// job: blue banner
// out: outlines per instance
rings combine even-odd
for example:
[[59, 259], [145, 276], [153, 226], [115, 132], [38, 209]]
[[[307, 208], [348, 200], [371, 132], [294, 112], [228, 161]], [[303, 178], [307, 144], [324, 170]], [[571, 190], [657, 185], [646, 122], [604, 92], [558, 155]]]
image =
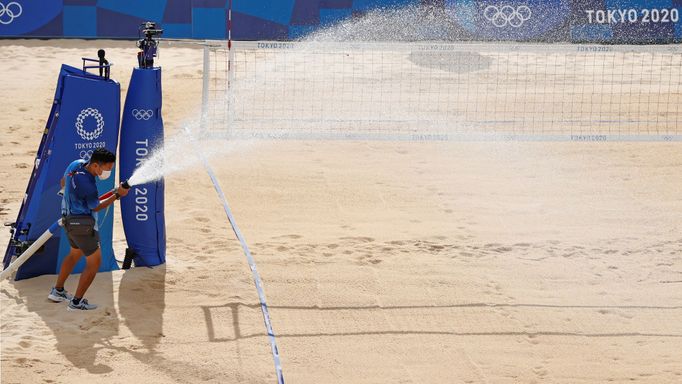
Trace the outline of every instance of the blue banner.
[[[117, 82], [87, 73], [79, 69], [63, 65], [59, 75], [54, 102], [38, 152], [25, 197], [18, 216], [13, 241], [32, 242], [61, 217], [60, 181], [68, 165], [77, 158], [89, 159], [94, 149], [104, 147], [115, 153], [117, 148], [120, 110], [120, 86]], [[17, 272], [17, 280], [41, 275], [58, 273], [63, 259], [71, 249], [63, 228], [47, 242], [45, 246], [23, 265]], [[113, 213], [111, 209], [97, 212], [102, 254], [101, 272], [119, 269], [112, 248]], [[115, 174], [106, 180], [98, 180], [97, 185], [100, 195], [114, 188]], [[4, 258], [4, 266], [8, 265], [12, 258], [22, 250], [10, 243]], [[82, 258], [74, 269], [74, 273], [81, 273], [86, 263]]]
[[680, 13], [682, 13], [682, 1], [676, 0], [662, 0], [644, 1], [620, 0], [604, 1], [590, 0], [580, 2], [581, 7], [574, 7], [572, 14], [572, 23], [570, 29], [572, 41], [627, 43], [646, 43], [650, 42], [663, 43], [678, 42], [682, 40], [682, 23], [680, 19]]
[[[161, 115], [162, 98], [161, 87], [161, 68], [134, 68], [126, 98], [121, 129], [120, 163], [121, 180], [128, 180], [137, 168], [146, 160], [154, 148], [163, 146], [163, 121]], [[133, 186], [125, 199], [121, 199], [121, 215], [128, 246], [135, 254], [134, 261], [136, 266], [153, 266], [165, 263], [166, 244], [164, 210], [164, 181], [160, 180]]]
[[483, 40], [508, 40], [519, 41], [539, 39], [551, 32], [559, 29], [565, 25], [570, 16], [571, 8], [567, 0], [489, 1], [480, 1], [446, 0], [446, 10], [453, 20], [475, 38]]
[[[291, 40], [344, 19], [361, 17], [372, 9], [417, 6], [441, 10], [451, 19], [447, 26], [452, 39], [568, 42], [667, 43], [682, 41], [682, 0], [336, 0], [290, 0], [238, 1], [234, 0], [232, 12], [232, 37], [237, 40]], [[164, 36], [168, 38], [226, 39], [228, 25], [227, 20], [229, 0], [148, 0], [144, 1], [122, 0], [0, 0], [0, 36], [24, 37], [29, 36], [54, 37], [111, 37], [136, 38], [139, 24], [148, 20], [160, 23], [165, 30]]]

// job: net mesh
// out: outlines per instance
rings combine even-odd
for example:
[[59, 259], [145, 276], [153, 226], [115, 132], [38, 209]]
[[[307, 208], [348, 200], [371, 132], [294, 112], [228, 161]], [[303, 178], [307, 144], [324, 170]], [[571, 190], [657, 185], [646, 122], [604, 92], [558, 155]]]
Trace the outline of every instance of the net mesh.
[[679, 140], [682, 136], [682, 51], [676, 46], [600, 46], [544, 44], [388, 43], [317, 43], [237, 42], [230, 53], [223, 46], [206, 48], [210, 67], [205, 73], [204, 130], [239, 138], [318, 138], [438, 140], [459, 139], [511, 139], [550, 140], [557, 139], [590, 140]]

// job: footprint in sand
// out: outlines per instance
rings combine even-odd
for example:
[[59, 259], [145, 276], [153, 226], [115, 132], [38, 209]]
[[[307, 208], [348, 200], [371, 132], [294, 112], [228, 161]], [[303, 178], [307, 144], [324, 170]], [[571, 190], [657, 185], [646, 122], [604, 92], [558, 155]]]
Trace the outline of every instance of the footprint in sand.
[[285, 238], [292, 239], [299, 239], [303, 237], [301, 235], [293, 234], [289, 234], [287, 235], [275, 236], [271, 238], [276, 239]]
[[18, 358], [14, 360], [14, 362], [17, 366], [24, 367], [31, 367], [33, 366], [29, 360], [30, 359], [24, 358]]
[[538, 376], [541, 377], [545, 377], [548, 373], [547, 369], [546, 369], [542, 366], [537, 366], [533, 368], [533, 372]]
[[342, 240], [351, 241], [364, 242], [362, 243], [374, 242], [375, 240], [374, 238], [368, 237], [364, 237], [361, 236], [357, 237], [345, 237], [339, 238]]

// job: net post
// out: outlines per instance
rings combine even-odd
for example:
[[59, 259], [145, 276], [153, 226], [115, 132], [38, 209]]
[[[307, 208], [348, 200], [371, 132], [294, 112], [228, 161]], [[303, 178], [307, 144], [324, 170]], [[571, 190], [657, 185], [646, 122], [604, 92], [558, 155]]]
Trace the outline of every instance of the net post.
[[230, 48], [228, 51], [228, 67], [227, 90], [227, 131], [228, 137], [231, 137], [234, 130], [234, 116], [235, 112], [234, 108], [235, 100], [233, 87], [234, 87], [235, 76], [234, 59], [234, 50], [232, 49], [230, 43]]
[[207, 130], [208, 107], [209, 101], [209, 89], [210, 85], [209, 81], [210, 77], [210, 49], [208, 43], [209, 42], [205, 42], [203, 53], [203, 75], [202, 102], [201, 113], [200, 128], [202, 132], [206, 132]]

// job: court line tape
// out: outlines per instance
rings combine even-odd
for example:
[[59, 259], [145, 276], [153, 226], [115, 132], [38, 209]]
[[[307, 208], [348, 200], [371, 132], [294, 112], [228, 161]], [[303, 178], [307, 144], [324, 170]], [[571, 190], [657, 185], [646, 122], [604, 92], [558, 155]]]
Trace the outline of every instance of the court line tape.
[[190, 134], [190, 139], [208, 174], [219, 197], [232, 228], [241, 245], [248, 262], [258, 294], [265, 325], [271, 347], [277, 378], [278, 384], [284, 384], [284, 380], [278, 348], [276, 342], [275, 335], [272, 327], [265, 295], [261, 278], [256, 267], [255, 261], [241, 232], [232, 213], [226, 198], [214, 172], [201, 150], [199, 150], [190, 131], [186, 130]]

